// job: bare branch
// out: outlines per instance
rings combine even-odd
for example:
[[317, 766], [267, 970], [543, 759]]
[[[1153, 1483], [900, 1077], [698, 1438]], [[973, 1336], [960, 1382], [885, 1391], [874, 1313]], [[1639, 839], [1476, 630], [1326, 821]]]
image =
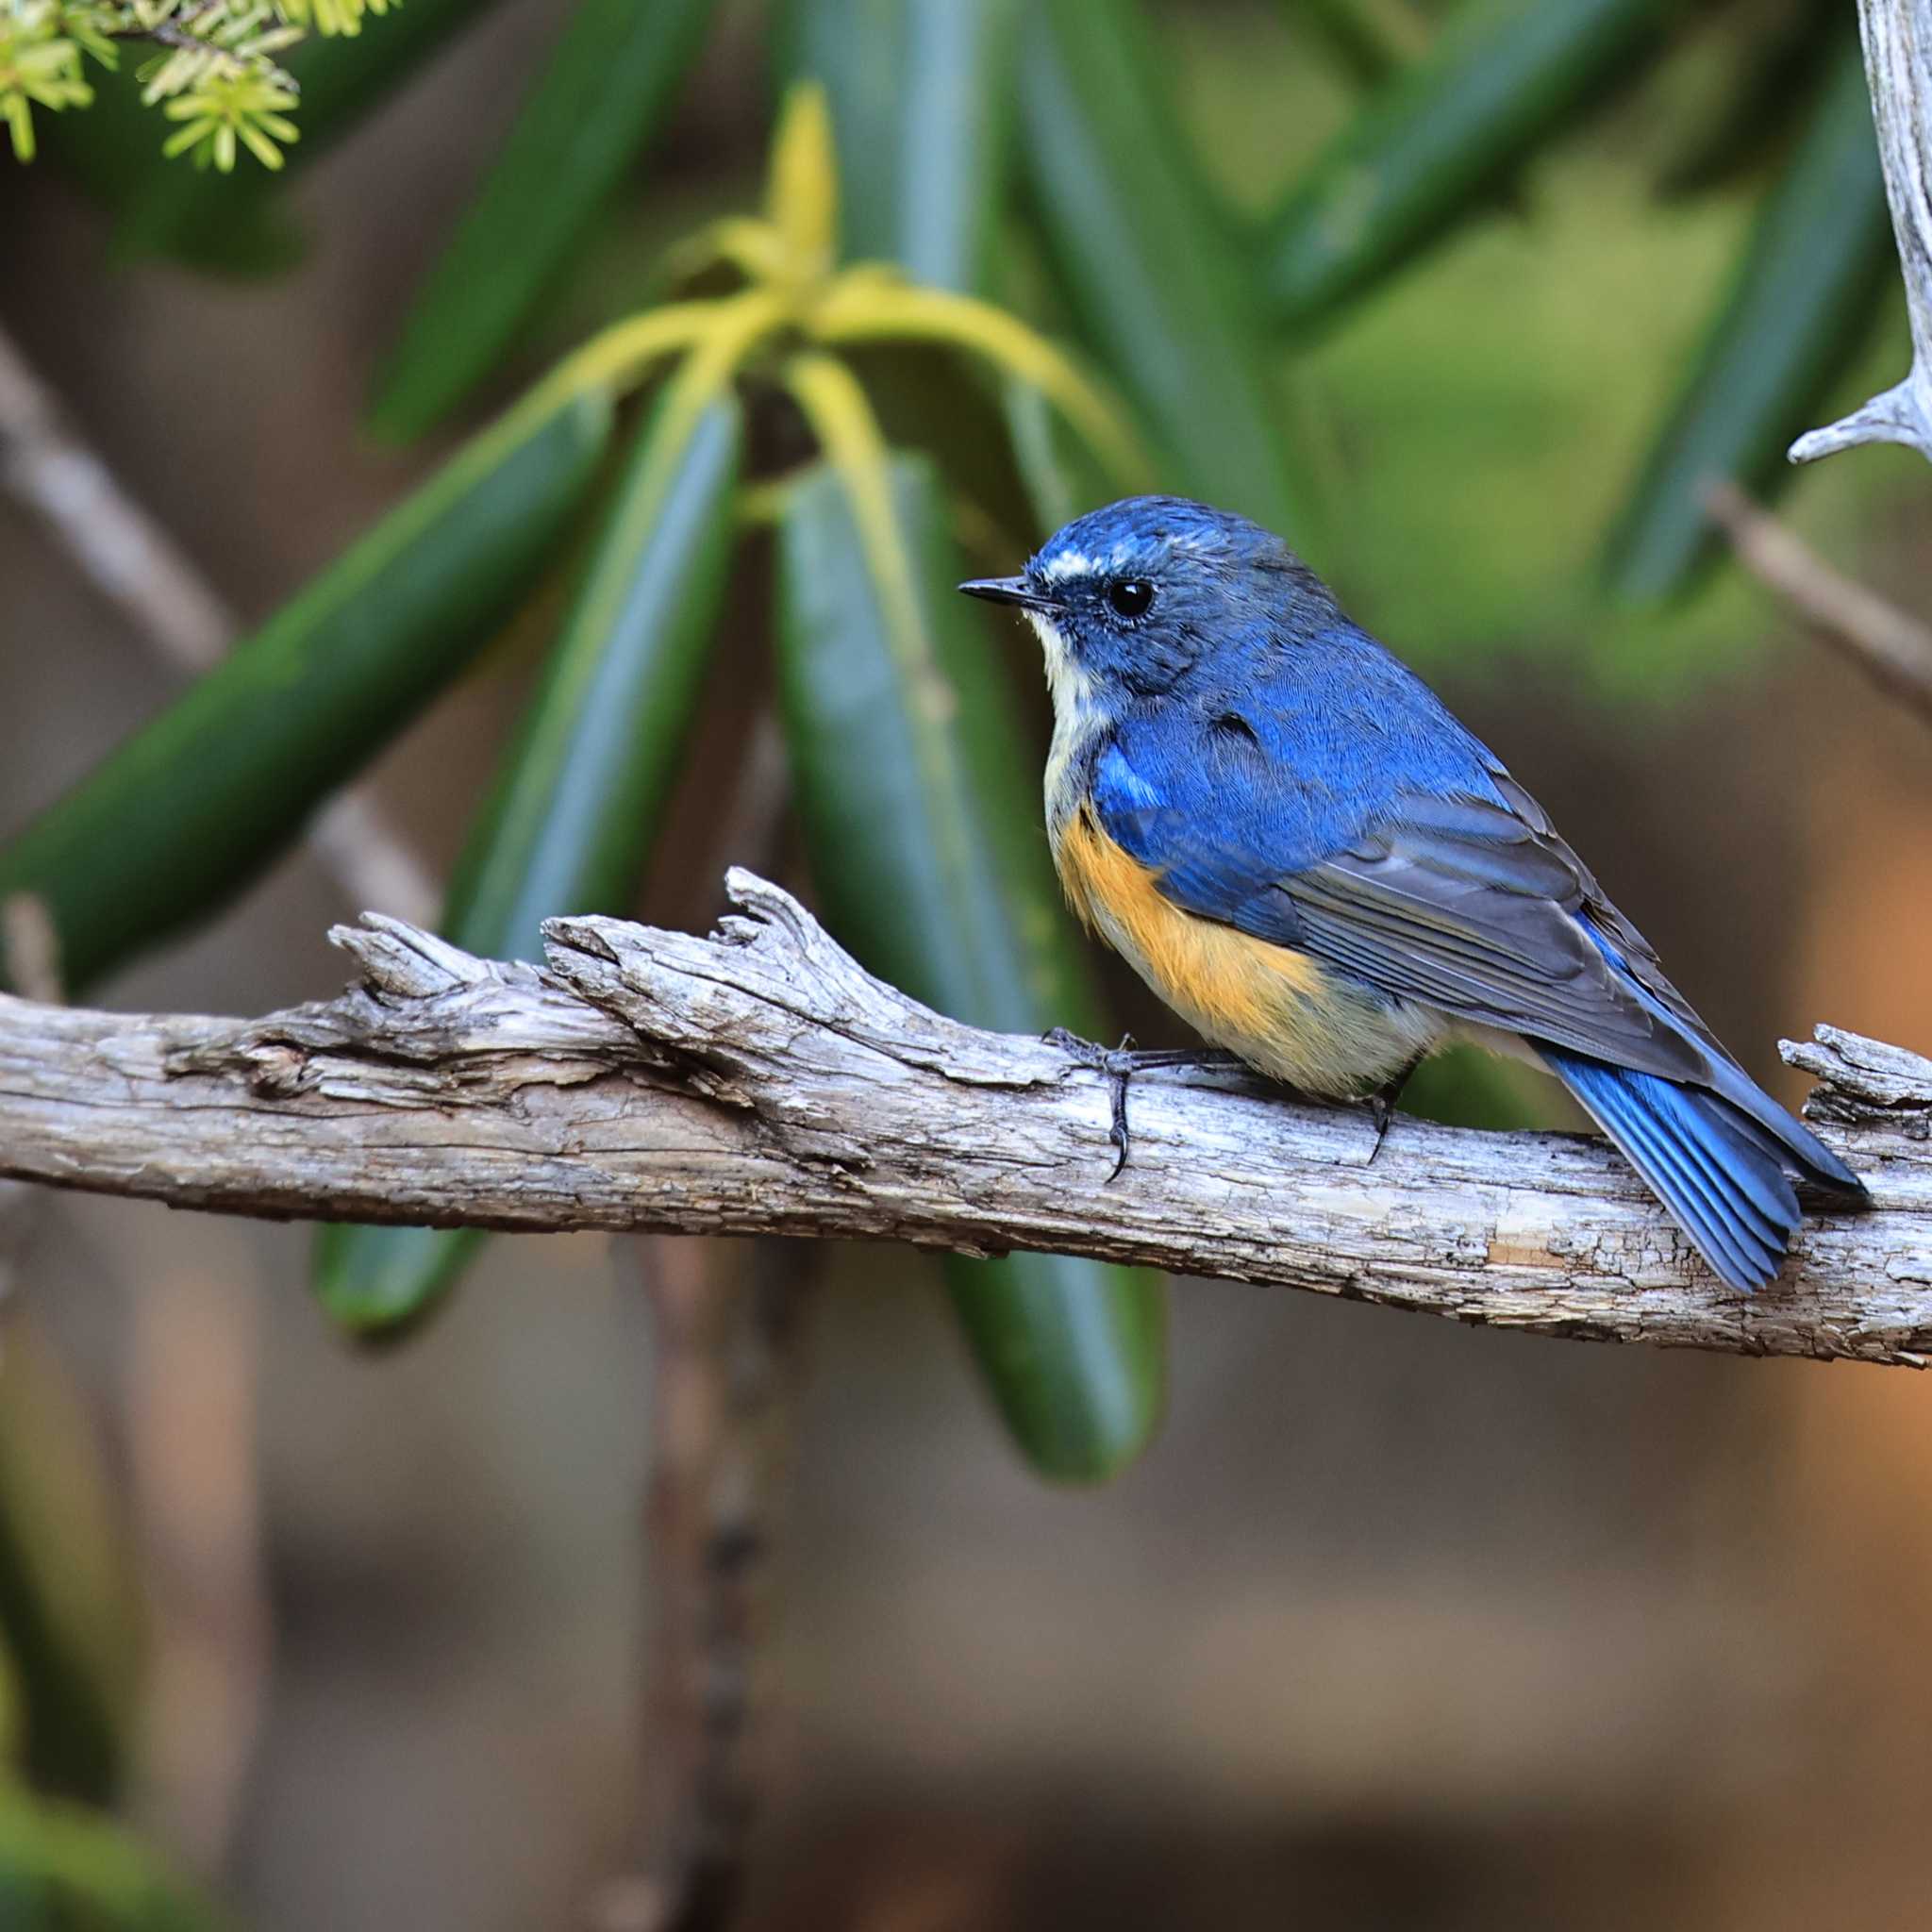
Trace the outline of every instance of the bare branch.
[[163, 530], [125, 495], [102, 459], [88, 446], [11, 340], [0, 333], [0, 476], [16, 498], [39, 515], [96, 589], [122, 610], [170, 662], [189, 670], [203, 670], [219, 661], [236, 629], [232, 617]]
[[128, 1507], [142, 1559], [144, 1663], [131, 1796], [136, 1816], [191, 1870], [211, 1883], [221, 1877], [247, 1799], [272, 1675], [275, 1625], [264, 1562], [258, 1428], [264, 1305], [249, 1282], [225, 1278], [220, 1270], [192, 1267], [144, 1273], [128, 1301], [125, 1438]]
[[758, 1796], [754, 1746], [759, 1641], [765, 1624], [798, 1367], [798, 1336], [807, 1299], [803, 1248], [788, 1241], [742, 1244], [649, 1237], [619, 1244], [638, 1272], [652, 1309], [651, 1476], [646, 1513], [653, 1575], [654, 1657], [647, 1680], [644, 1765], [645, 1871], [607, 1888], [592, 1919], [602, 1932], [703, 1932], [730, 1924], [742, 1889], [745, 1852]]
[[[0, 329], [0, 484], [41, 519], [93, 586], [124, 613], [166, 662], [193, 675], [218, 665], [240, 630], [240, 624], [162, 527], [122, 488], [104, 460], [90, 447], [14, 343]], [[311, 820], [307, 841], [355, 905], [373, 906], [420, 923], [434, 919], [440, 896], [434, 882], [365, 791], [354, 790], [337, 795]]]
[[1305, 1108], [1237, 1075], [1141, 1076], [1134, 1091], [1135, 1160], [1112, 1185], [1105, 1086], [1043, 1041], [975, 1031], [936, 1015], [863, 973], [787, 893], [740, 871], [726, 884], [742, 911], [710, 940], [589, 917], [549, 923], [549, 970], [483, 962], [431, 936], [379, 917], [336, 934], [362, 973], [341, 998], [250, 1022], [56, 1010], [0, 999], [0, 1174], [233, 1213], [544, 1230], [594, 1228], [899, 1240], [982, 1254], [1027, 1246], [1299, 1288], [1551, 1335], [1923, 1365], [1932, 1334], [1932, 1061], [1828, 1028], [1790, 1057], [1825, 1082], [1811, 1109], [1873, 1189], [1875, 1212], [1809, 1221], [1779, 1286], [1741, 1298], [1711, 1278], [1623, 1161], [1597, 1140], [1559, 1134], [1489, 1134], [1401, 1120], [1378, 1153], [1366, 1111]]
[[34, 894], [22, 892], [0, 899], [0, 983], [15, 987], [30, 1001], [58, 1005], [63, 997], [58, 933], [46, 902]]
[[1932, 628], [1831, 567], [1799, 537], [1728, 481], [1715, 480], [1706, 488], [1706, 508], [1727, 534], [1741, 562], [1766, 585], [1781, 595], [1830, 642], [1861, 669], [1883, 690], [1932, 721]]
[[1788, 451], [1791, 462], [1807, 462], [1868, 441], [1894, 441], [1912, 447], [1932, 461], [1932, 0], [1859, 0], [1860, 26], [1881, 162], [1910, 317], [1914, 361], [1907, 378], [1838, 423], [1800, 437]]

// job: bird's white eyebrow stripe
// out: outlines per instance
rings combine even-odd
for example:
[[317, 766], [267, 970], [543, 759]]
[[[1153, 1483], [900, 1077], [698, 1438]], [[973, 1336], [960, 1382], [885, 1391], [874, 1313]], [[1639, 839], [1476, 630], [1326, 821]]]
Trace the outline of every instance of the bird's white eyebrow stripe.
[[1125, 540], [1116, 544], [1108, 556], [1101, 558], [1070, 547], [1055, 554], [1041, 567], [1040, 575], [1049, 583], [1060, 584], [1078, 578], [1097, 577], [1130, 568], [1136, 560], [1134, 546]]

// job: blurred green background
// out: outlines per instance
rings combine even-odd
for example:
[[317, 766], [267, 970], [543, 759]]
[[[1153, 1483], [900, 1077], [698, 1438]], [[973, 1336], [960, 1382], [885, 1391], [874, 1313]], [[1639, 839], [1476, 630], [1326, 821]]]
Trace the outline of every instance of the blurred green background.
[[[734, 279], [676, 245], [763, 206], [786, 84], [814, 78], [829, 103], [846, 252], [1003, 305], [1099, 381], [1158, 480], [1263, 513], [1511, 761], [1753, 1073], [1794, 1099], [1773, 1043], [1820, 1019], [1931, 1049], [1932, 773], [1924, 730], [1812, 642], [1705, 537], [1694, 491], [1707, 472], [1740, 476], [1843, 568], [1924, 612], [1932, 473], [1890, 448], [1782, 475], [1784, 442], [1897, 378], [1909, 354], [1845, 4], [1290, 0], [1257, 6], [812, 0], [784, 6], [417, 0], [350, 43], [321, 42], [286, 183], [161, 172], [152, 122], [112, 96], [51, 126], [42, 160], [0, 173], [0, 325], [253, 631], [252, 662], [303, 666], [299, 702], [264, 706], [245, 669], [191, 700], [35, 521], [0, 497], [0, 887], [48, 892], [91, 1001], [244, 1013], [333, 991], [342, 888], [294, 838], [307, 805], [354, 774], [450, 892], [445, 924], [485, 950], [529, 951], [541, 911], [597, 904], [702, 926], [731, 860], [786, 877], [880, 969], [967, 1018], [1178, 1040], [1178, 1027], [1054, 912], [1036, 813], [1046, 716], [1031, 640], [947, 594], [964, 568], [1003, 570], [1119, 474], [976, 346], [839, 345], [891, 448], [889, 541], [868, 541], [864, 435], [770, 342], [727, 375], [593, 389], [566, 427], [515, 399], [600, 329], [669, 300], [725, 300]], [[1916, 1690], [1932, 1548], [1917, 1529], [1924, 1398], [1908, 1377], [1600, 1350], [1463, 1331], [1219, 1283], [1174, 1285], [1163, 1393], [1156, 1285], [1050, 1261], [951, 1266], [880, 1248], [784, 1262], [804, 1322], [755, 1618], [743, 1926], [1917, 1924], [1916, 1822], [1932, 1781], [1932, 1694]], [[8, 1924], [506, 1926], [639, 1924], [671, 1720], [649, 1688], [675, 1580], [639, 1502], [665, 1457], [666, 1350], [635, 1275], [696, 1271], [721, 1298], [773, 1262], [740, 1244], [653, 1244], [629, 1267], [590, 1239], [478, 1242], [250, 1227], [76, 1197], [36, 1205], [0, 1317], [0, 1618], [13, 1795], [0, 1801], [0, 1916]], [[1562, 1120], [1540, 1088], [1451, 1063], [1415, 1099], [1449, 1118]], [[937, 674], [961, 696], [958, 726], [935, 739], [908, 694]], [[302, 1289], [355, 1328], [421, 1325], [394, 1348], [350, 1351]]]

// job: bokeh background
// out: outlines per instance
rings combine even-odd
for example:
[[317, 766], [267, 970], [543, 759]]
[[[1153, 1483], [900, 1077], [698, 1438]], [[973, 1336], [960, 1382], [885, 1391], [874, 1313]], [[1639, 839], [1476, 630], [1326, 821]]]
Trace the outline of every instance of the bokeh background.
[[[306, 1296], [307, 1234], [75, 1196], [41, 1204], [0, 1320], [0, 1493], [119, 1760], [123, 1814], [246, 1923], [285, 1932], [641, 1924], [664, 1712], [651, 1684], [664, 1557], [643, 1510], [661, 1375], [637, 1266], [721, 1281], [775, 1272], [795, 1307], [758, 1505], [765, 1539], [741, 1656], [752, 1715], [733, 1773], [757, 1801], [734, 1924], [750, 1928], [1148, 1927], [1917, 1926], [1924, 1923], [1923, 1816], [1932, 1790], [1932, 1407], [1903, 1373], [1680, 1357], [1491, 1334], [1226, 1283], [1175, 1283], [1166, 1425], [1132, 1470], [1091, 1491], [1041, 1484], [1000, 1430], [925, 1261], [885, 1248], [773, 1258], [668, 1243], [616, 1266], [600, 1240], [497, 1240], [452, 1304], [402, 1348], [353, 1351]], [[1774, 1043], [1821, 1019], [1932, 1051], [1932, 739], [1722, 560], [1677, 600], [1632, 608], [1603, 590], [1598, 555], [1708, 330], [1788, 142], [1772, 132], [1705, 193], [1658, 196], [1663, 167], [1734, 98], [1740, 59], [1786, 12], [1738, 5], [1686, 10], [1643, 87], [1601, 101], [1336, 325], [1278, 351], [1282, 447], [1314, 515], [1306, 546], [1357, 615], [1425, 672], [1542, 800], [1753, 1074], [1795, 1101]], [[291, 186], [308, 252], [278, 276], [234, 280], [116, 250], [112, 217], [58, 163], [0, 171], [0, 321], [113, 468], [248, 619], [265, 614], [425, 472], [452, 432], [399, 451], [361, 427], [371, 377], [569, 9], [558, 0], [502, 0]], [[650, 291], [667, 242], [759, 193], [774, 96], [770, 20], [724, 7], [661, 130], [526, 328], [496, 394]], [[0, 828], [18, 825], [169, 698], [178, 682], [28, 515], [0, 500]], [[1173, 5], [1149, 9], [1178, 116], [1228, 222], [1263, 216], [1360, 106], [1364, 87], [1296, 6]], [[117, 974], [94, 997], [125, 1008], [255, 1013], [339, 987], [325, 928], [355, 909], [303, 850], [213, 924]], [[530, 616], [373, 769], [375, 794], [434, 867], [448, 864], [543, 640]], [[1797, 478], [1780, 511], [1841, 566], [1924, 615], [1932, 559], [1932, 473], [1901, 451], [1842, 456]], [[639, 907], [660, 923], [704, 924], [719, 905], [707, 809], [744, 759], [756, 688], [699, 741]], [[1908, 356], [1902, 297], [1888, 278], [1792, 432], [1894, 380]], [[988, 648], [1010, 653], [1035, 751], [1046, 721], [1023, 644], [992, 626]], [[1113, 974], [1117, 1012], [1149, 1044], [1175, 1029]], [[809, 892], [805, 860], [785, 838], [771, 861]], [[1822, 55], [1780, 82], [1796, 116]]]

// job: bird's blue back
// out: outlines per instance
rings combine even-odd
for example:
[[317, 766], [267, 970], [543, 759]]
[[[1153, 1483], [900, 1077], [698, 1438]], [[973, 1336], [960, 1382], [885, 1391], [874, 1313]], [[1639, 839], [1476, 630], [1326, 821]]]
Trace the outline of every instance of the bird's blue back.
[[1219, 639], [1184, 696], [1133, 699], [1118, 714], [1108, 749], [1096, 759], [1094, 782], [1105, 802], [1131, 806], [1134, 774], [1176, 813], [1215, 828], [1228, 867], [1281, 878], [1347, 849], [1407, 794], [1465, 795], [1501, 804], [1492, 777], [1500, 765], [1425, 684], [1364, 631], [1340, 613], [1287, 642], [1280, 625], [1254, 621]]

